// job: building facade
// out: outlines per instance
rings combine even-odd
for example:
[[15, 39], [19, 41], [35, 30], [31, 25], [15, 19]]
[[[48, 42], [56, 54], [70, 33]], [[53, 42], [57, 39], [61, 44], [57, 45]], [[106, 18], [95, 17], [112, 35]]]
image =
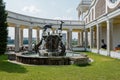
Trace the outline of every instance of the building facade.
[[[89, 42], [90, 50], [93, 52], [108, 56], [119, 58], [120, 58], [120, 53], [119, 55], [120, 49], [120, 35], [119, 37], [120, 31], [120, 0], [82, 0], [81, 1], [77, 8], [79, 15], [78, 13], [79, 18], [83, 17], [81, 18], [83, 19], [79, 19], [85, 22], [85, 30], [90, 33], [89, 37], [88, 37], [90, 41]], [[103, 44], [107, 45], [106, 46], [106, 48], [102, 48]], [[87, 2], [88, 1], [88, 3], [83, 3], [86, 2]]]

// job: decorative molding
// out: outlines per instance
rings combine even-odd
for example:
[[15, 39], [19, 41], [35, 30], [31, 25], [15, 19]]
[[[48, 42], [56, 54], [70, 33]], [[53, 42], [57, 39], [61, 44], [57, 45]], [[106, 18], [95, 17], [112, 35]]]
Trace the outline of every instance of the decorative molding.
[[84, 22], [83, 21], [75, 20], [61, 20], [47, 19], [34, 17], [21, 14], [9, 11], [7, 11], [8, 15], [7, 20], [8, 23], [20, 24], [23, 25], [30, 26], [32, 22], [34, 25], [35, 26], [39, 26], [47, 24], [52, 24], [54, 26], [59, 26], [60, 25], [60, 21], [63, 21], [64, 22], [63, 26], [69, 28], [71, 28], [71, 25], [74, 29], [74, 27], [83, 28], [84, 24]]
[[95, 6], [98, 1], [99, 0], [94, 0], [94, 1], [91, 5], [87, 13], [84, 18], [88, 16], [90, 13], [91, 8]]
[[116, 7], [120, 2], [120, 0], [116, 0], [114, 3], [109, 0], [106, 0], [106, 3], [108, 7], [112, 9]]
[[88, 28], [92, 26], [96, 25], [96, 23], [101, 23], [108, 20], [113, 18], [119, 15], [120, 15], [120, 9], [117, 10], [108, 14], [106, 14], [102, 16], [91, 22], [87, 24], [86, 23], [86, 28]]

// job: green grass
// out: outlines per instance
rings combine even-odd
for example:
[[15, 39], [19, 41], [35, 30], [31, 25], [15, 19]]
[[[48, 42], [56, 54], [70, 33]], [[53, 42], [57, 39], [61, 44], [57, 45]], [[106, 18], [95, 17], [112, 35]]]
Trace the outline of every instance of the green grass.
[[11, 63], [10, 64], [7, 60], [7, 57], [5, 55], [1, 56], [0, 57], [0, 80], [120, 80], [120, 60], [107, 57], [98, 55], [99, 54], [95, 54], [87, 52], [86, 54], [93, 59], [94, 59], [94, 62], [90, 63], [90, 65], [82, 67], [80, 66], [73, 65], [57, 66], [35, 66], [19, 65]]

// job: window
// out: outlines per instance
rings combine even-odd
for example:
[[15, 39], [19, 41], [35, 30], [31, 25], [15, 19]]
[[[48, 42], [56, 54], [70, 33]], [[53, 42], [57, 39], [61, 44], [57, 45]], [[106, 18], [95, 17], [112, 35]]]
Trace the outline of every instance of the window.
[[114, 3], [118, 0], [109, 0], [110, 2]]

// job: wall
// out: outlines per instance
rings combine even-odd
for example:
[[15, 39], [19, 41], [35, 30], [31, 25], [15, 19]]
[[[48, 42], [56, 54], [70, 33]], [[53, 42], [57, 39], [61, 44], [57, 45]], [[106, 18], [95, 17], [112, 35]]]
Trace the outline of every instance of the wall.
[[119, 43], [120, 45], [120, 24], [113, 27], [113, 48], [115, 48]]
[[104, 39], [105, 44], [107, 44], [107, 27], [101, 27], [101, 33], [100, 38], [101, 36], [100, 44], [102, 39]]
[[97, 4], [95, 6], [95, 18], [97, 18], [104, 14], [106, 11], [106, 1], [104, 0], [98, 0]]
[[[113, 30], [113, 49], [115, 49], [115, 48], [119, 43], [120, 45], [120, 24], [118, 25], [114, 25]], [[100, 34], [101, 40], [104, 39], [104, 40], [107, 45], [107, 27], [101, 27], [101, 34], [100, 32], [101, 36]], [[101, 44], [101, 41], [100, 42]]]

